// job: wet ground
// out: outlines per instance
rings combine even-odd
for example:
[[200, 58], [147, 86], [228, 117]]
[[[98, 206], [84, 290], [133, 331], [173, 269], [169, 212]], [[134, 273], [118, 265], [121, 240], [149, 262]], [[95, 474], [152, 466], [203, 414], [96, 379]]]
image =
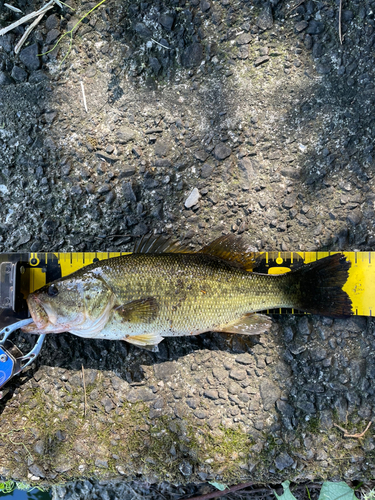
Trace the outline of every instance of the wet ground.
[[[96, 4], [68, 2], [73, 9], [55, 6], [41, 21], [17, 56], [13, 50], [23, 31], [22, 26], [0, 37], [0, 251], [64, 251], [129, 250], [139, 237], [150, 232], [185, 241], [194, 249], [227, 232], [243, 235], [254, 250], [372, 250], [375, 242], [374, 225], [374, 17], [375, 1], [343, 1], [341, 16], [338, 2], [270, 2], [220, 1], [122, 2], [108, 0], [76, 26], [70, 51], [68, 35], [54, 48], [59, 36], [72, 28]], [[133, 478], [136, 474], [147, 483], [211, 481], [277, 483], [282, 480], [367, 479], [374, 475], [374, 443], [372, 427], [362, 439], [345, 438], [335, 424], [359, 434], [374, 417], [375, 325], [371, 319], [332, 320], [320, 317], [276, 317], [270, 334], [253, 339], [218, 334], [164, 341], [157, 355], [115, 342], [85, 341], [68, 334], [48, 338], [37, 366], [15, 382], [1, 408], [7, 453], [0, 462], [2, 475], [49, 484], [82, 477]], [[21, 16], [2, 6], [0, 23], [3, 28]], [[36, 10], [41, 4], [20, 0], [16, 5], [26, 13]]]

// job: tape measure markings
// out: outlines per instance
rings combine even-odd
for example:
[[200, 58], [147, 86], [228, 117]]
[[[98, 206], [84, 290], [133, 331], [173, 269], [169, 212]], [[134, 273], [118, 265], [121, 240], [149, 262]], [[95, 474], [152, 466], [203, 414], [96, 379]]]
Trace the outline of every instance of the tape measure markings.
[[[309, 263], [336, 253], [343, 253], [352, 264], [349, 273], [348, 279], [343, 288], [351, 298], [355, 315], [372, 316], [375, 300], [375, 266], [371, 263], [375, 260], [371, 257], [375, 252], [315, 252], [260, 252], [255, 255], [264, 269], [258, 272], [265, 272], [271, 274], [278, 274], [291, 270], [298, 261]], [[131, 253], [129, 252], [87, 252], [53, 253], [30, 253], [25, 261], [29, 263], [29, 284], [27, 288], [31, 292], [45, 285], [47, 272], [42, 272], [42, 268], [49, 270], [52, 265], [56, 267], [56, 259], [61, 269], [61, 276], [66, 276], [93, 262]], [[278, 309], [281, 314], [286, 309]]]

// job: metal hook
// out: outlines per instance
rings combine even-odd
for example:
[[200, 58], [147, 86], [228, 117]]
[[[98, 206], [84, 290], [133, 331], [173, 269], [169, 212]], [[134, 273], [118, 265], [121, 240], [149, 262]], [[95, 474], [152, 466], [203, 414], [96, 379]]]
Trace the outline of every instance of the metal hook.
[[[33, 362], [40, 352], [45, 338], [45, 334], [40, 334], [33, 348], [25, 355], [8, 339], [12, 332], [29, 324], [34, 320], [30, 319], [24, 319], [16, 322], [4, 328], [0, 332], [1, 339], [0, 342], [0, 387], [7, 383], [12, 377], [18, 374]], [[4, 392], [0, 391], [0, 399], [4, 396]]]
[[16, 330], [33, 322], [34, 321], [31, 318], [18, 321], [14, 323], [3, 328], [0, 332], [0, 336], [4, 335], [3, 336], [0, 341], [0, 345], [4, 345], [5, 342], [10, 335]]

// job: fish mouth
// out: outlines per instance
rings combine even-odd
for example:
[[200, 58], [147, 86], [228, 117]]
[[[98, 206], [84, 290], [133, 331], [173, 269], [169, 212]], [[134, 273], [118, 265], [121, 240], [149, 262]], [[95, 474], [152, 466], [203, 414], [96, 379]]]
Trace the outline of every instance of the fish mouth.
[[49, 316], [47, 312], [43, 306], [42, 306], [40, 301], [37, 296], [31, 294], [27, 299], [28, 308], [34, 323], [32, 323], [21, 330], [28, 332], [33, 332], [37, 330], [39, 331], [45, 329], [50, 322]]

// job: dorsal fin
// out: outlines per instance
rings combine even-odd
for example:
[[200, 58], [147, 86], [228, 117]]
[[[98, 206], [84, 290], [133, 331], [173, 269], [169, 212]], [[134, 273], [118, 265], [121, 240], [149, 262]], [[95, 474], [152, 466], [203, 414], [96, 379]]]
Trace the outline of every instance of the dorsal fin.
[[255, 253], [247, 251], [247, 247], [242, 238], [232, 234], [221, 236], [197, 252], [200, 253], [207, 254], [237, 265], [248, 271], [252, 271], [254, 269], [256, 262], [256, 257]]
[[222, 259], [247, 271], [252, 271], [257, 261], [255, 253], [247, 251], [247, 246], [241, 237], [230, 234], [221, 236], [199, 250], [195, 251], [189, 248], [188, 245], [177, 241], [173, 241], [162, 236], [147, 235], [143, 236], [139, 242], [135, 244], [133, 252], [138, 253], [160, 254], [161, 253], [201, 253]]
[[195, 253], [185, 244], [166, 238], [163, 236], [156, 236], [151, 234], [143, 236], [140, 241], [135, 244], [133, 252], [136, 253], [150, 253], [154, 254], [165, 253]]

